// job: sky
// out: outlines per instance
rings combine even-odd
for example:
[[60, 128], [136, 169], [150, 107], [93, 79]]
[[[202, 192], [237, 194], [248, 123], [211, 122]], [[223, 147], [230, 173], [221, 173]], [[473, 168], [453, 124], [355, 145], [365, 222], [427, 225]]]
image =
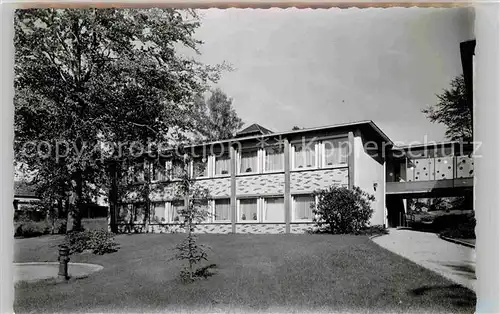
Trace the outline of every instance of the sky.
[[233, 71], [223, 73], [222, 78], [215, 86], [220, 88], [233, 99], [233, 106], [246, 125], [257, 123], [276, 132], [291, 130], [293, 126], [309, 128], [371, 119], [394, 141], [403, 143], [444, 140], [445, 126], [429, 122], [421, 110], [437, 102], [437, 95], [449, 86], [451, 79], [462, 73], [459, 48], [460, 42], [473, 39], [474, 14], [472, 9], [426, 9], [422, 8], [360, 9], [294, 9], [212, 9], [199, 11], [202, 24], [194, 36], [203, 41], [198, 59], [204, 63], [215, 64], [226, 62], [232, 65]]

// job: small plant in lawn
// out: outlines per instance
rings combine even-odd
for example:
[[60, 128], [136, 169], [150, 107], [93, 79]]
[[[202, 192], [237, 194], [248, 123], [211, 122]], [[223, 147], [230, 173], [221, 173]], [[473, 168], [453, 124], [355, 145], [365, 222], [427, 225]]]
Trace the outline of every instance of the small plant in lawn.
[[189, 158], [186, 154], [182, 161], [185, 166], [185, 170], [181, 176], [181, 181], [178, 186], [177, 195], [185, 199], [185, 206], [177, 212], [182, 218], [183, 223], [182, 227], [186, 230], [187, 236], [180, 244], [176, 246], [177, 254], [174, 256], [179, 260], [187, 262], [180, 274], [181, 279], [186, 282], [190, 282], [200, 278], [206, 278], [212, 274], [208, 270], [215, 267], [215, 264], [196, 269], [196, 265], [203, 261], [207, 261], [207, 255], [205, 246], [197, 243], [197, 238], [194, 232], [196, 223], [199, 223], [205, 220], [210, 216], [210, 212], [207, 210], [208, 206], [208, 190], [197, 187], [194, 180], [189, 176], [187, 164], [189, 163]]
[[370, 202], [374, 201], [375, 197], [363, 191], [358, 186], [351, 189], [344, 187], [332, 186], [326, 189], [315, 192], [318, 199], [317, 205], [311, 205], [315, 216], [314, 221], [320, 229], [333, 234], [356, 234], [368, 226], [370, 218], [373, 212]]

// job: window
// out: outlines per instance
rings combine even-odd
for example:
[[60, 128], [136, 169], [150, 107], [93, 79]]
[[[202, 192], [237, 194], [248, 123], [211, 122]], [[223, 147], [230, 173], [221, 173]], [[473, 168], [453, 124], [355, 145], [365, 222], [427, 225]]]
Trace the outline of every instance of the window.
[[349, 148], [347, 139], [335, 139], [327, 140], [323, 141], [324, 149], [324, 166], [331, 166], [343, 164], [347, 164], [347, 160]]
[[225, 154], [221, 156], [216, 156], [215, 161], [215, 175], [229, 175], [230, 173], [230, 156], [227, 154]]
[[228, 199], [218, 199], [214, 201], [214, 221], [230, 221], [230, 200]]
[[134, 213], [134, 217], [133, 219], [134, 223], [143, 223], [144, 219], [145, 211], [145, 204], [143, 203], [136, 203], [134, 204], [133, 205]]
[[204, 219], [200, 219], [203, 217], [196, 218], [197, 221], [194, 222], [208, 222], [210, 221], [211, 213], [211, 209], [210, 202], [206, 199], [191, 199], [192, 205], [200, 211], [205, 211], [204, 215], [205, 215]]
[[281, 197], [281, 198], [275, 197], [277, 198], [266, 198], [265, 200], [264, 215], [264, 221], [269, 222], [285, 222], [284, 200], [285, 199]]
[[314, 143], [309, 143], [305, 144], [299, 143], [301, 144], [293, 144], [294, 154], [294, 168], [300, 169], [303, 168], [311, 168], [315, 167], [316, 163], [315, 164], [316, 158], [315, 147]]
[[153, 221], [157, 223], [164, 222], [166, 221], [165, 212], [165, 204], [164, 202], [160, 202], [158, 203], [154, 203], [152, 204], [153, 208]]
[[117, 221], [128, 223], [130, 223], [132, 220], [133, 222], [133, 215], [134, 211], [133, 204], [120, 204], [119, 207], [119, 211], [117, 219]]
[[152, 165], [153, 173], [153, 181], [165, 181], [166, 179], [166, 173], [165, 162], [163, 161], [154, 161]]
[[252, 151], [245, 151], [241, 152], [239, 168], [239, 173], [251, 173], [258, 172], [258, 153], [257, 149]]
[[182, 161], [176, 160], [175, 159], [172, 163], [171, 174], [172, 179], [178, 179], [182, 178], [185, 174], [185, 165]]
[[168, 221], [171, 222], [179, 222], [183, 220], [179, 212], [181, 210], [184, 208], [184, 201], [182, 200], [175, 200], [171, 202], [170, 201], [170, 206], [168, 214]]
[[284, 157], [283, 148], [278, 146], [274, 146], [276, 147], [267, 147], [265, 150], [265, 165], [264, 167], [265, 171], [283, 171], [284, 167]]
[[143, 182], [145, 181], [144, 170], [144, 163], [142, 162], [140, 163], [136, 163], [136, 164], [129, 167], [127, 174], [130, 179], [133, 183]]
[[198, 157], [193, 159], [193, 177], [197, 178], [202, 177], [208, 177], [208, 158], [206, 157]]
[[257, 199], [243, 199], [239, 200], [239, 221], [244, 222], [251, 221], [249, 222], [254, 222], [258, 221], [257, 208]]
[[311, 205], [316, 203], [315, 202], [315, 197], [311, 195], [303, 195], [299, 196], [295, 196], [294, 198], [293, 211], [293, 216], [294, 220], [303, 220], [312, 221], [313, 217], [313, 215]]

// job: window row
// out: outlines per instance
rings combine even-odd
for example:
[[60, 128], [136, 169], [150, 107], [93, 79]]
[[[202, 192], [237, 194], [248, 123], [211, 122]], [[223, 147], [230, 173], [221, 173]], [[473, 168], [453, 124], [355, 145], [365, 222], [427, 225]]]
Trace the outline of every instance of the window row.
[[[290, 144], [291, 160], [291, 169], [294, 170], [335, 167], [347, 165], [347, 162], [349, 150], [347, 138], [339, 138], [319, 141], [301, 142], [293, 142]], [[229, 153], [224, 153], [216, 155], [210, 155], [203, 157], [196, 157], [189, 165], [184, 166], [182, 162], [172, 161], [155, 161], [152, 165], [152, 181], [162, 181], [176, 179], [180, 178], [185, 175], [197, 178], [205, 178], [231, 175], [231, 161]], [[257, 148], [251, 149], [245, 149], [240, 152], [236, 151], [236, 170], [238, 174], [245, 174], [275, 172], [279, 172], [284, 171], [284, 153], [283, 146], [272, 146], [262, 149]], [[140, 165], [135, 169], [129, 169], [136, 181], [144, 181], [144, 165]]]
[[[284, 197], [263, 197], [261, 198], [242, 198], [237, 200], [236, 212], [237, 216], [236, 221], [240, 223], [255, 223], [262, 222], [285, 223]], [[313, 213], [312, 208], [316, 203], [316, 198], [312, 195], [296, 195], [292, 197], [291, 208], [292, 215], [291, 222], [311, 222], [313, 218]], [[163, 223], [173, 223], [182, 221], [179, 211], [184, 207], [184, 203], [181, 199], [177, 201], [153, 203], [154, 214], [152, 215], [155, 221]], [[215, 222], [218, 223], [227, 223], [231, 222], [231, 209], [230, 198], [225, 199], [220, 199], [210, 200], [203, 205], [210, 214], [205, 223]]]

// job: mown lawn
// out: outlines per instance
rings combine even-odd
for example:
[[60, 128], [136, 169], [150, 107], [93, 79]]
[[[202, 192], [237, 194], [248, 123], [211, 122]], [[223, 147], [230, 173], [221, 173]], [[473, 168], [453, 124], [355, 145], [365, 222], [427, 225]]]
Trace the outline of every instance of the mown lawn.
[[[187, 312], [264, 312], [268, 313], [341, 312], [407, 312], [457, 312], [473, 313], [476, 299], [473, 292], [454, 284], [446, 279], [379, 247], [364, 236], [300, 235], [199, 235], [200, 242], [210, 246], [209, 262], [217, 264], [216, 274], [208, 279], [184, 285], [177, 279], [181, 265], [179, 261], [171, 260], [174, 253], [171, 249], [183, 238], [183, 234], [138, 234], [134, 235], [121, 235], [116, 238], [122, 247], [118, 252], [101, 256], [82, 254], [71, 257], [73, 261], [95, 263], [105, 266], [103, 270], [86, 278], [59, 284], [51, 283], [24, 284], [17, 287], [14, 307], [16, 313], [63, 312], [106, 312], [121, 313], [168, 312], [172, 313]], [[54, 246], [62, 238], [56, 235], [37, 238], [15, 240], [15, 262], [57, 261], [57, 250]]]

